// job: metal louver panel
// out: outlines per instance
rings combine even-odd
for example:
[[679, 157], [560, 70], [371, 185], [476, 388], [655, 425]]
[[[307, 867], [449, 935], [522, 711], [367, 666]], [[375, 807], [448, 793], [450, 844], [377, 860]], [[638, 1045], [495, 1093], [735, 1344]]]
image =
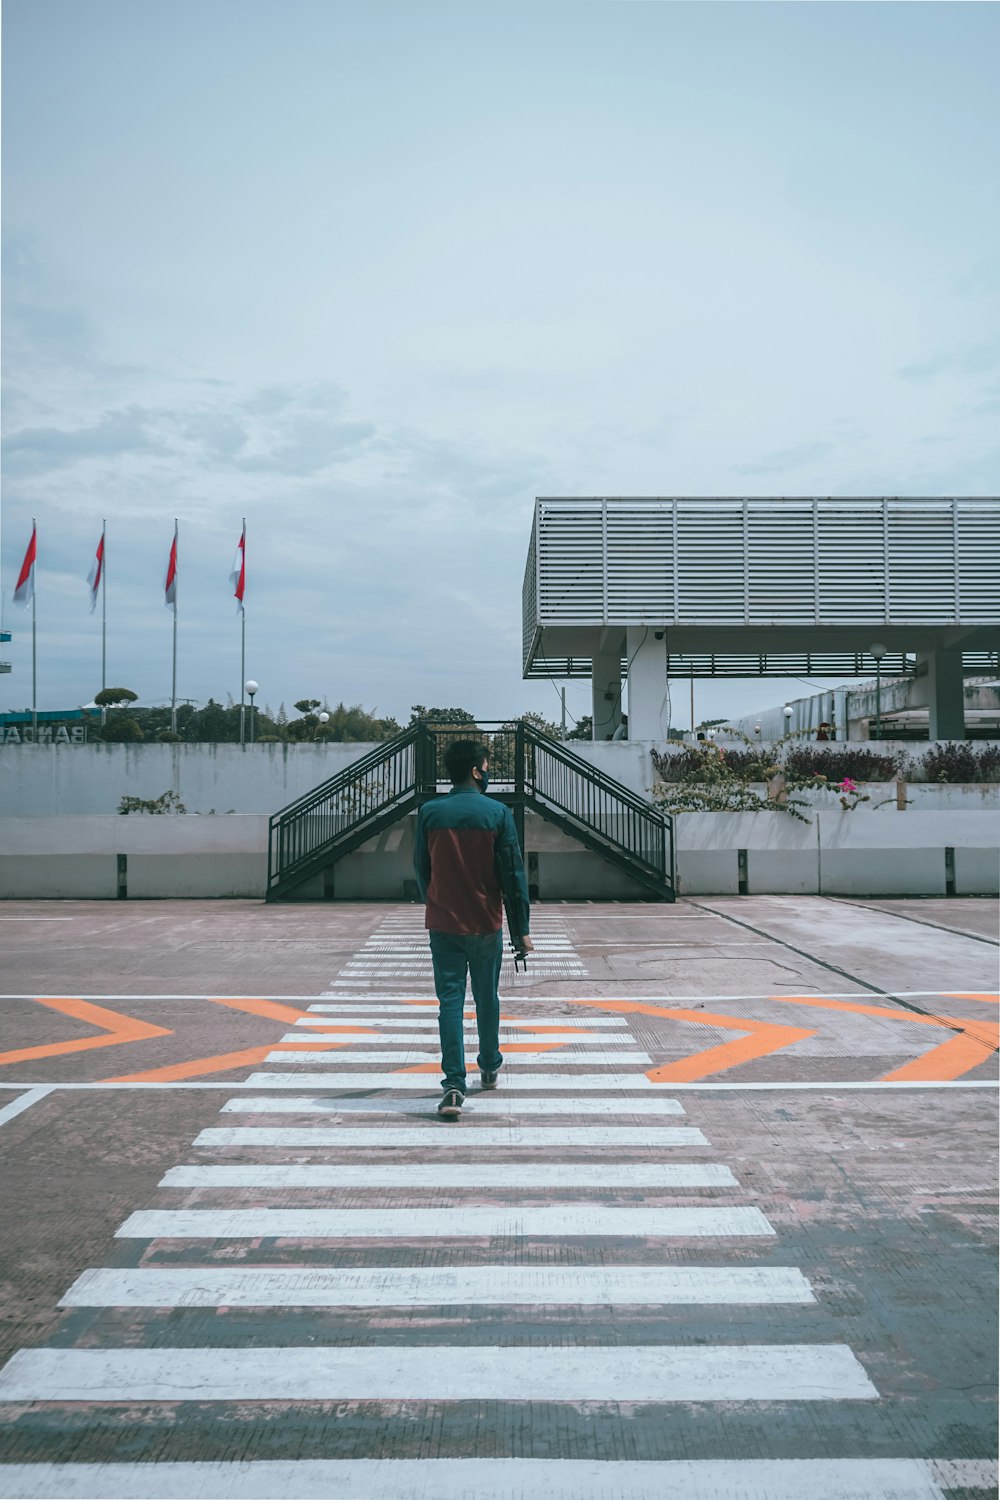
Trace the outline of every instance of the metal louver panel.
[[539, 504], [536, 514], [536, 535], [538, 551], [538, 620], [577, 623], [601, 622], [605, 615], [605, 547], [602, 507], [586, 502], [550, 502]]
[[746, 505], [746, 557], [747, 579], [746, 619], [772, 624], [793, 624], [806, 620], [815, 621], [817, 608], [816, 579], [816, 508], [813, 502], [789, 502], [781, 507], [779, 525], [775, 524], [774, 505], [751, 502]]
[[886, 610], [887, 618], [894, 624], [949, 624], [959, 619], [957, 592], [957, 558], [954, 502], [945, 501], [934, 505], [926, 504], [917, 509], [890, 502], [887, 508], [887, 556], [890, 593]]
[[960, 598], [957, 602], [958, 619], [965, 625], [996, 623], [1000, 610], [1000, 528], [997, 524], [996, 514], [985, 507], [981, 508], [963, 505], [959, 500], [956, 504], [956, 523], [958, 554], [957, 575], [960, 581]]
[[623, 618], [630, 609], [641, 622], [663, 619], [674, 611], [674, 546], [673, 507], [667, 502], [656, 502], [648, 506], [604, 502], [607, 566], [606, 618]]
[[1000, 621], [1000, 500], [984, 498], [825, 498], [789, 499], [682, 498], [538, 499], [524, 590], [526, 666], [538, 648], [538, 627], [553, 626], [842, 626], [988, 624]]
[[677, 549], [674, 559], [676, 574], [675, 596], [677, 601], [676, 618], [691, 624], [707, 625], [744, 622], [746, 615], [745, 534], [743, 505], [738, 502], [720, 502], [710, 510], [688, 501], [678, 501], [677, 506]]

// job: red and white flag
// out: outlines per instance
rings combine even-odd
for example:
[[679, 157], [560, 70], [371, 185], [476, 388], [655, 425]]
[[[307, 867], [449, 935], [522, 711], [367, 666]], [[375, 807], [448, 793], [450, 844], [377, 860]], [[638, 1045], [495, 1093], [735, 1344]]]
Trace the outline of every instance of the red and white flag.
[[172, 607], [176, 613], [177, 595], [177, 561], [178, 539], [178, 526], [175, 520], [175, 531], [171, 546], [165, 580], [165, 607]]
[[36, 525], [33, 521], [32, 533], [18, 577], [12, 601], [22, 608], [27, 608], [34, 598], [37, 543]]
[[243, 613], [244, 607], [245, 580], [246, 574], [245, 546], [246, 542], [246, 527], [244, 522], [242, 533], [238, 543], [232, 571], [229, 576], [229, 580], [234, 586], [234, 596], [237, 602], [237, 609], [239, 613]]
[[103, 529], [97, 548], [94, 561], [88, 574], [87, 580], [90, 587], [90, 612], [94, 611], [103, 581], [105, 540], [105, 533]]

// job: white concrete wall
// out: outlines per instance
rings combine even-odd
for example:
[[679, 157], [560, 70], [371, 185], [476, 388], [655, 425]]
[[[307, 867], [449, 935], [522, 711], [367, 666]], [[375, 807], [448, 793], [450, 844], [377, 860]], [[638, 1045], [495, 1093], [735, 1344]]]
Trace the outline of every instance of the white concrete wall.
[[167, 790], [174, 790], [190, 813], [224, 812], [271, 814], [373, 750], [373, 744], [192, 745], [158, 744], [97, 744], [82, 746], [0, 745], [0, 814], [39, 816], [116, 813], [123, 795], [154, 799]]
[[[369, 744], [235, 745], [156, 745], [0, 746], [0, 815], [45, 816], [116, 813], [123, 794], [151, 799], [168, 790], [176, 791], [189, 813], [271, 814], [375, 749]], [[641, 796], [650, 798], [654, 780], [650, 750], [664, 745], [653, 741], [599, 742], [578, 741], [567, 746], [587, 762]], [[1000, 785], [984, 789], [976, 784], [967, 790], [977, 806], [979, 797], [1000, 796]], [[927, 746], [910, 744], [902, 747], [918, 757]], [[893, 742], [883, 742], [887, 752], [899, 747]], [[958, 787], [945, 787], [944, 794], [959, 793]], [[734, 741], [733, 749], [746, 748]]]
[[[721, 894], [739, 891], [739, 850], [746, 851], [748, 893], [816, 893], [862, 895], [933, 895], [946, 893], [946, 847], [954, 850], [955, 894], [1000, 894], [1000, 813], [988, 810], [873, 810], [864, 808], [817, 811], [808, 825], [775, 811], [752, 814], [690, 813], [675, 820], [680, 894]], [[118, 855], [125, 855], [128, 898], [263, 896], [266, 878], [267, 818], [257, 815], [203, 817], [90, 815], [64, 818], [11, 817], [0, 822], [0, 898], [116, 899], [118, 891]], [[529, 814], [526, 820], [526, 853], [535, 858], [540, 899], [643, 899], [642, 887], [545, 821]], [[412, 879], [413, 818], [409, 816], [334, 867], [331, 893], [338, 899], [404, 899]], [[320, 876], [300, 897], [320, 900], [331, 885]]]

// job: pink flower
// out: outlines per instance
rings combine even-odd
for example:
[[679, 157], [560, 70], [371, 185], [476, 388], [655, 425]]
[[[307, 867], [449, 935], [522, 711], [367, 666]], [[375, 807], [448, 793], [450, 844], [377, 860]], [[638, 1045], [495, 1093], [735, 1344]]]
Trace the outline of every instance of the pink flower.
[[849, 777], [845, 777], [841, 783], [841, 788], [844, 792], [853, 793], [857, 791], [857, 785]]

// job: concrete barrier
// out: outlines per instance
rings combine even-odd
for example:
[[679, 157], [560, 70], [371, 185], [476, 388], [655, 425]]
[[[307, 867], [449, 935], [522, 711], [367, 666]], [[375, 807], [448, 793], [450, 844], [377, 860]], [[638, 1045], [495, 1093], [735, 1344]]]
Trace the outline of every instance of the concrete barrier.
[[[689, 813], [676, 818], [677, 869], [680, 894], [760, 894], [927, 895], [1000, 894], [1000, 813], [989, 810], [872, 809], [864, 804], [851, 812], [826, 807], [805, 824], [782, 813]], [[0, 820], [0, 898], [129, 898], [264, 897], [267, 860], [267, 817], [237, 814], [216, 816], [89, 815], [73, 817], [13, 817]], [[531, 812], [526, 816], [526, 850], [529, 878], [542, 900], [645, 900], [642, 886]], [[413, 816], [380, 834], [300, 891], [300, 899], [401, 900], [412, 894]]]

